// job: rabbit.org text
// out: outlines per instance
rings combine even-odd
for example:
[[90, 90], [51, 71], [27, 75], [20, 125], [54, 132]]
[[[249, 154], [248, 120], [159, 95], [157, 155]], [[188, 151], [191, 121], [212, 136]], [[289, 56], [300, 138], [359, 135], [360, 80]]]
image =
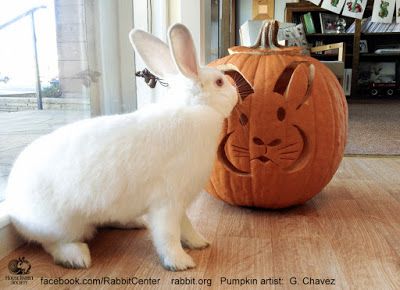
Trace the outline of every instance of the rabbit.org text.
[[171, 284], [174, 285], [199, 285], [211, 287], [212, 285], [212, 279], [200, 278], [199, 279], [193, 278], [182, 277], [178, 278], [172, 278], [171, 280]]

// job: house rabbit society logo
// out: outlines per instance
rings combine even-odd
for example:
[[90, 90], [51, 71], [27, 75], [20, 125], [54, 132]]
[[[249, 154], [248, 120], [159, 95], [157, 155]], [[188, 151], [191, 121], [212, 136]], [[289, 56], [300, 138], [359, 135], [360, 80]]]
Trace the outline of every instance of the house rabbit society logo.
[[8, 265], [8, 268], [11, 274], [20, 275], [26, 275], [30, 273], [31, 265], [29, 261], [24, 258], [26, 257], [22, 257], [22, 258], [15, 259], [10, 261]]
[[33, 276], [28, 276], [26, 275], [30, 274], [31, 269], [31, 265], [29, 261], [24, 257], [19, 257], [18, 259], [14, 259], [9, 262], [8, 265], [8, 269], [11, 276], [9, 275], [4, 278], [9, 281], [10, 281], [11, 284], [18, 285], [23, 285], [28, 283], [28, 281], [33, 280]]

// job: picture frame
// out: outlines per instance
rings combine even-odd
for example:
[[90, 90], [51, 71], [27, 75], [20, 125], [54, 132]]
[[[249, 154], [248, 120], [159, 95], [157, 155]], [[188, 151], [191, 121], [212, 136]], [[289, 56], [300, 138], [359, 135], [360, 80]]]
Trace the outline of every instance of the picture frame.
[[275, 1], [273, 0], [253, 0], [252, 3], [252, 18], [253, 20], [257, 20], [274, 19], [274, 13]]
[[360, 40], [359, 46], [360, 48], [360, 53], [368, 53], [368, 44], [367, 40]]
[[359, 78], [358, 83], [363, 86], [367, 85], [371, 83], [390, 84], [397, 83], [397, 77], [396, 72], [397, 62], [360, 62], [359, 71]]
[[333, 33], [337, 33], [337, 22], [339, 18], [339, 15], [333, 14], [324, 13], [320, 13], [319, 16], [320, 16], [321, 32], [321, 33], [326, 34]]

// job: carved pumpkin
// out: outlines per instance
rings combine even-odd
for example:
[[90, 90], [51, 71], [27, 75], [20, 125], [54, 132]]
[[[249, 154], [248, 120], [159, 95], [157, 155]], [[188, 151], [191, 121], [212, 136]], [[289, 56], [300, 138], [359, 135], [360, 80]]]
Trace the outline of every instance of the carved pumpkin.
[[[258, 44], [253, 47], [235, 47], [230, 49], [231, 54], [210, 64], [211, 67], [230, 64], [235, 66], [254, 88], [254, 93], [247, 96], [241, 94], [242, 99], [226, 122], [225, 127], [218, 150], [218, 158], [214, 166], [207, 191], [219, 198], [233, 205], [249, 206], [269, 208], [280, 208], [304, 203], [322, 190], [332, 178], [342, 160], [347, 134], [347, 103], [341, 86], [332, 72], [318, 60], [302, 54], [302, 49], [295, 47], [280, 47], [276, 40], [278, 25], [276, 21], [265, 25], [259, 35]], [[260, 47], [260, 43], [264, 43], [264, 47]], [[237, 90], [241, 90], [240, 83]]]

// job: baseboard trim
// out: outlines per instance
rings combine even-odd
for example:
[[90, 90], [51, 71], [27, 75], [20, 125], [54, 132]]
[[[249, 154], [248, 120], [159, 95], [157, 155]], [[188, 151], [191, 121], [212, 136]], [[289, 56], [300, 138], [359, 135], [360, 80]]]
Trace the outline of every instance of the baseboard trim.
[[11, 224], [8, 224], [1, 228], [0, 229], [0, 259], [1, 259], [23, 244], [24, 242], [22, 238], [20, 237]]

